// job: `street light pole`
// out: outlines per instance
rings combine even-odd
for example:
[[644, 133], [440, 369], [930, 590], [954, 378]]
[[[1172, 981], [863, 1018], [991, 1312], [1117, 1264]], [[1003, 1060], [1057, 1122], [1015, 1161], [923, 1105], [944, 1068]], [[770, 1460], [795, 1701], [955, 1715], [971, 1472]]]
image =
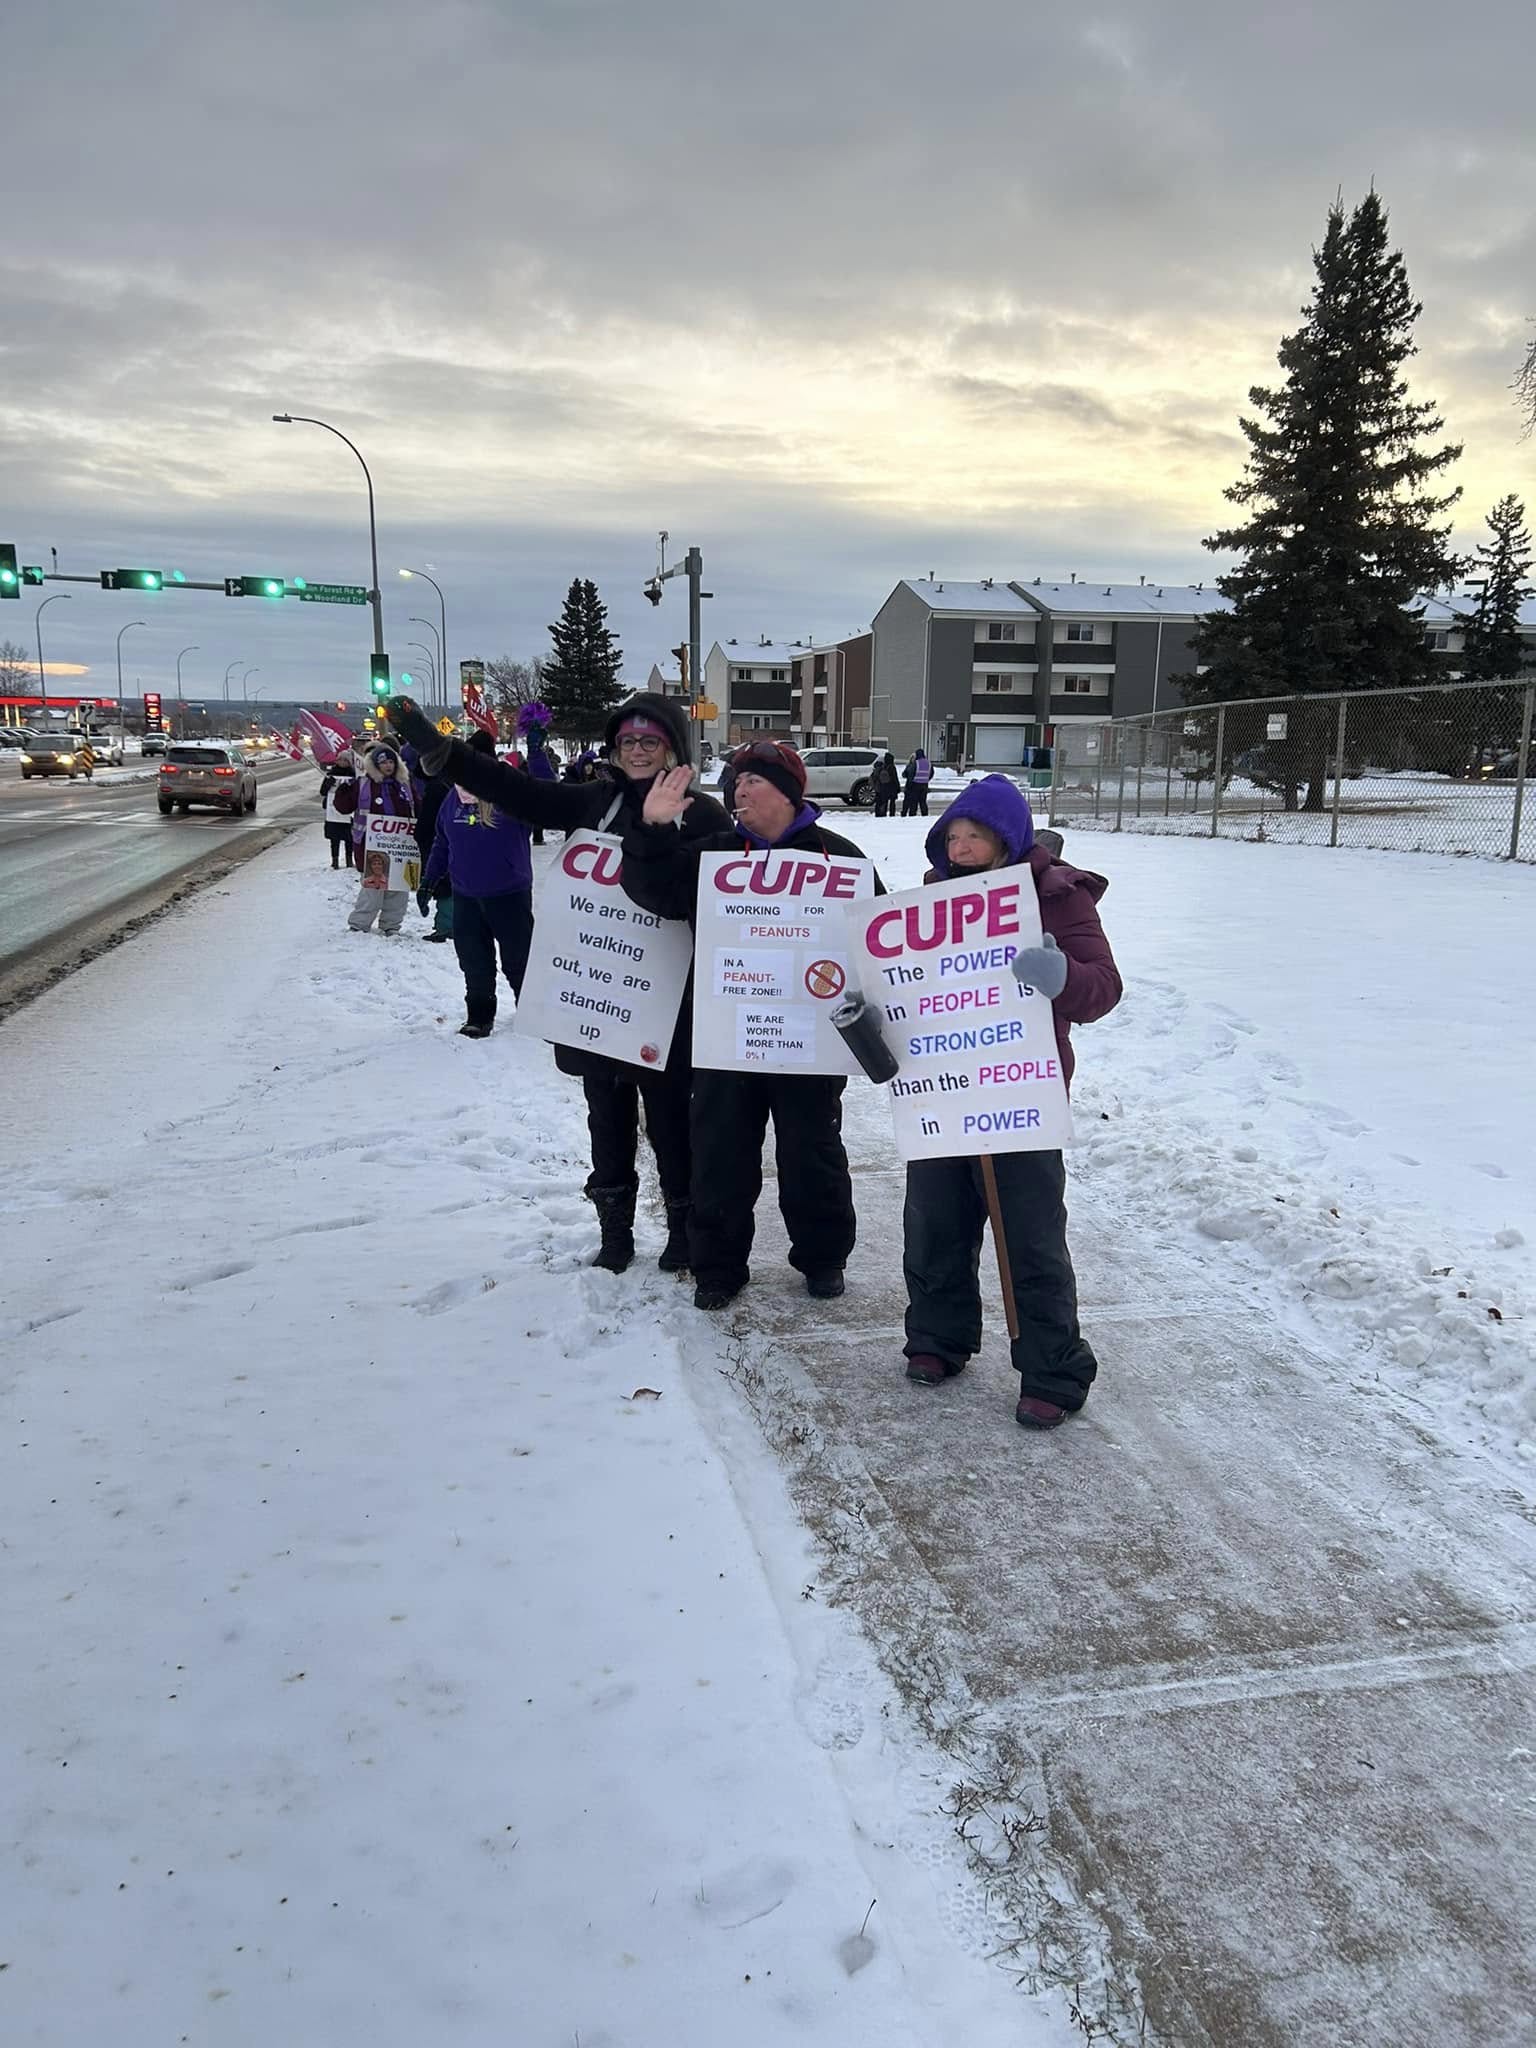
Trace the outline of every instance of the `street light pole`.
[[176, 694], [181, 726], [181, 737], [185, 740], [185, 703], [182, 697], [181, 661], [187, 652], [199, 651], [198, 645], [195, 643], [178, 651], [176, 658]]
[[240, 666], [239, 657], [226, 666], [223, 684], [223, 698], [227, 705], [229, 699], [230, 677], [235, 668]]
[[424, 643], [412, 642], [407, 644], [421, 651], [426, 659], [430, 687], [434, 694], [426, 700], [430, 704], [439, 701], [435, 695], [437, 688], [437, 674], [436, 663], [432, 650]]
[[249, 676], [260, 672], [258, 666], [252, 665], [245, 670], [242, 676], [242, 702], [248, 702], [248, 693], [247, 688]]
[[136, 626], [143, 627], [148, 623], [141, 621], [129, 621], [118, 631], [116, 642], [117, 694], [119, 717], [119, 745], [126, 753], [125, 744], [126, 736], [124, 710], [124, 697], [121, 652], [122, 639], [125, 632]]
[[361, 453], [345, 434], [327, 422], [306, 416], [272, 415], [273, 423], [313, 424], [330, 432], [346, 444], [360, 463], [366, 480], [368, 500], [372, 573], [372, 585], [369, 593], [373, 614], [374, 636], [374, 655], [382, 657], [385, 653], [379, 576], [374, 495], [371, 474]]
[[37, 641], [39, 681], [42, 703], [41, 718], [46, 727], [49, 710], [46, 676], [43, 654], [41, 630], [41, 611], [51, 602], [71, 599], [72, 593], [56, 593], [40, 601], [38, 606], [35, 621]]
[[401, 568], [398, 573], [403, 578], [420, 577], [430, 583], [439, 596], [441, 628], [439, 638], [440, 655], [439, 667], [444, 693], [443, 702], [447, 703], [447, 674], [446, 659], [447, 647], [446, 606], [443, 591], [433, 576], [421, 569]]
[[434, 642], [438, 648], [437, 668], [443, 679], [444, 697], [442, 701], [446, 704], [446, 672], [444, 660], [444, 643], [439, 634], [438, 628], [433, 623], [418, 615], [411, 615], [410, 622], [422, 624], [426, 629], [434, 633]]

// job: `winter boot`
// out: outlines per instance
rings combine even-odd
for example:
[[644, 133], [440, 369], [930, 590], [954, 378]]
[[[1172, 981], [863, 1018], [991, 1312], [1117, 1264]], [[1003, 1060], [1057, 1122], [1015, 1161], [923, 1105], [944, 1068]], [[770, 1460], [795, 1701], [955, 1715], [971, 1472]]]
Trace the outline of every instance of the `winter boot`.
[[1036, 1397], [1021, 1395], [1016, 1408], [1016, 1421], [1023, 1427], [1039, 1430], [1046, 1430], [1058, 1427], [1068, 1419], [1068, 1411], [1057, 1405]]
[[930, 1385], [942, 1384], [948, 1379], [957, 1375], [964, 1369], [963, 1364], [957, 1364], [933, 1354], [920, 1353], [909, 1355], [906, 1360], [906, 1377], [914, 1382]]
[[804, 1278], [808, 1295], [818, 1299], [837, 1299], [845, 1293], [844, 1273], [842, 1267], [823, 1267], [810, 1270]]
[[665, 1245], [657, 1261], [659, 1270], [670, 1273], [681, 1272], [689, 1267], [688, 1224], [691, 1208], [689, 1200], [666, 1201], [668, 1233]]
[[488, 1002], [482, 999], [472, 999], [466, 998], [467, 1021], [460, 1029], [460, 1035], [475, 1039], [481, 1039], [489, 1036], [494, 1026], [496, 1014], [496, 1004], [494, 998]]
[[616, 1274], [627, 1270], [633, 1259], [635, 1249], [633, 1231], [636, 1197], [634, 1188], [589, 1188], [588, 1192], [597, 1210], [601, 1233], [600, 1247], [593, 1264]]

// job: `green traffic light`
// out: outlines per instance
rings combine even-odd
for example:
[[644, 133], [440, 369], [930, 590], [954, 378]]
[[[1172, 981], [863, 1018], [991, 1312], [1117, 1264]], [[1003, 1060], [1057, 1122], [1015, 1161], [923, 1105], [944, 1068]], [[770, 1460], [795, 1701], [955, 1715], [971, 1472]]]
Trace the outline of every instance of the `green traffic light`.
[[282, 594], [283, 585], [280, 581], [268, 579], [264, 584], [264, 593], [269, 596], [278, 596]]
[[17, 577], [14, 571], [4, 567], [0, 572], [0, 584], [8, 587], [17, 583]]
[[291, 578], [291, 587], [299, 591], [307, 590], [308, 586], [305, 578], [299, 577]]
[[179, 585], [185, 583], [186, 579], [184, 573], [179, 570], [172, 571], [172, 580]]
[[148, 571], [142, 573], [140, 580], [142, 588], [149, 590], [155, 590], [160, 589], [162, 580], [158, 572]]
[[410, 685], [413, 681], [412, 675], [408, 672], [403, 672], [400, 679], [403, 685]]

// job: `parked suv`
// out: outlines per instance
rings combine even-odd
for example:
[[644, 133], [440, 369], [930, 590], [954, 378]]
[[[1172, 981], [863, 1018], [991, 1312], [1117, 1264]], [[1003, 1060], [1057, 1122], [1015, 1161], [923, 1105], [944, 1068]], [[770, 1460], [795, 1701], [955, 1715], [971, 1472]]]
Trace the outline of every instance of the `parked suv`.
[[801, 752], [807, 775], [807, 795], [814, 800], [837, 798], [855, 806], [873, 802], [873, 771], [885, 749], [872, 746], [852, 747], [817, 747]]
[[177, 743], [170, 746], [158, 774], [158, 810], [165, 817], [175, 809], [186, 815], [193, 805], [222, 809], [233, 816], [257, 810], [257, 779], [240, 745]]
[[28, 735], [26, 748], [19, 756], [22, 777], [29, 780], [34, 774], [48, 777], [58, 774], [67, 775], [71, 780], [84, 773], [89, 780], [92, 772], [76, 749], [81, 744], [76, 735], [65, 733]]

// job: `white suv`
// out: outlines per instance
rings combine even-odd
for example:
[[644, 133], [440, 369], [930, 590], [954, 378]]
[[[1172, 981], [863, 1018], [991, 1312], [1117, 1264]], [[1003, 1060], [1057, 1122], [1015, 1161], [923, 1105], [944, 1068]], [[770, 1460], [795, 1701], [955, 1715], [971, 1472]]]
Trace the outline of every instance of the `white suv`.
[[864, 805], [873, 802], [873, 770], [887, 749], [872, 746], [814, 747], [801, 752], [807, 775], [807, 795], [814, 800], [838, 798], [851, 805]]

